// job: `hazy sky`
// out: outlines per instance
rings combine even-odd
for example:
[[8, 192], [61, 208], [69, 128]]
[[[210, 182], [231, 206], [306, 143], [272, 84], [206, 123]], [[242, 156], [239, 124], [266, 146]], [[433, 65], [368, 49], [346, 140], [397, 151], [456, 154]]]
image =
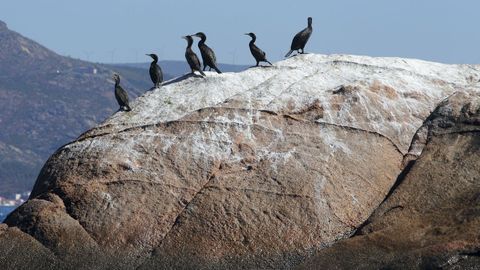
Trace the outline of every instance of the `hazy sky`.
[[240, 64], [253, 63], [248, 47], [249, 37], [242, 34], [249, 31], [257, 33], [257, 45], [264, 50], [271, 61], [277, 61], [287, 52], [294, 34], [306, 26], [306, 17], [313, 16], [314, 33], [305, 51], [328, 54], [335, 53], [358, 54], [377, 56], [397, 56], [423, 59], [449, 63], [480, 63], [480, 0], [413, 0], [391, 1], [386, 0], [284, 1], [244, 0], [239, 1], [201, 0], [176, 0], [170, 1], [148, 0], [1, 0], [0, 19], [6, 22], [10, 28], [37, 41], [60, 54], [92, 61], [105, 62], [138, 62], [150, 61], [144, 53], [156, 52], [163, 60], [183, 60], [186, 42], [179, 37], [201, 31], [207, 34], [207, 44], [215, 50], [219, 62]]

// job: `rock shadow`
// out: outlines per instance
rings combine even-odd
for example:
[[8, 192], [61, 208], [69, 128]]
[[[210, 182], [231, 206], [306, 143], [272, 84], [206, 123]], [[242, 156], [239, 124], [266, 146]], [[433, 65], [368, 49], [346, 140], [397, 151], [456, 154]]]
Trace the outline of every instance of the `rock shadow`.
[[164, 83], [162, 86], [166, 86], [175, 83], [180, 82], [187, 79], [191, 77], [198, 78], [205, 78], [204, 76], [193, 73], [189, 73], [184, 75], [171, 80]]

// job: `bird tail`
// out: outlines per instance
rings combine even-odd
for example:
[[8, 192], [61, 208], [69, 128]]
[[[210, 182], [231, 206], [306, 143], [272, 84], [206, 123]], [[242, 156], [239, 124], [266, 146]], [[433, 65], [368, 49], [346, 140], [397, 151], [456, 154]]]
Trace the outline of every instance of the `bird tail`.
[[290, 50], [285, 56], [285, 58], [290, 56], [293, 51], [294, 50]]
[[126, 111], [131, 111], [132, 110], [130, 106], [131, 105], [126, 105], [125, 108], [126, 106]]
[[223, 73], [215, 66], [216, 67], [213, 67], [215, 71], [219, 74]]
[[204, 76], [206, 76], [204, 72], [201, 70], [199, 70], [200, 74]]
[[266, 62], [273, 66], [273, 64], [267, 60], [266, 61]]

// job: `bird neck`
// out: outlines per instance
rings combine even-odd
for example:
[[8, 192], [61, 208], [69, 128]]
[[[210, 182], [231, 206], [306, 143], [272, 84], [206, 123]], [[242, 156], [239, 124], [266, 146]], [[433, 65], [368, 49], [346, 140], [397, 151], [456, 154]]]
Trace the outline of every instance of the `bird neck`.
[[120, 82], [121, 81], [117, 80], [116, 79], [115, 84], [116, 87], [119, 86]]
[[198, 44], [200, 45], [198, 46], [203, 45], [204, 45], [206, 40], [206, 37], [202, 37]]
[[193, 40], [188, 40], [187, 49], [191, 49], [191, 48], [193, 44]]
[[153, 64], [157, 64], [158, 63], [158, 59], [153, 59], [152, 64], [153, 66]]
[[311, 29], [312, 29], [312, 23], [310, 21], [308, 24], [308, 28]]
[[249, 44], [252, 45], [255, 43], [256, 39], [256, 37], [250, 37], [252, 38]]

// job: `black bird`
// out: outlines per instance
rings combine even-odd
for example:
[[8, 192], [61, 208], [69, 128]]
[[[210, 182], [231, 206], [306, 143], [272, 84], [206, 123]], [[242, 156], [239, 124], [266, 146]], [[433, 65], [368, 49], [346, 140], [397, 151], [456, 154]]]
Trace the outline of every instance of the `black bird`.
[[270, 64], [270, 65], [274, 65], [266, 59], [266, 55], [264, 51], [263, 51], [254, 44], [256, 40], [256, 35], [253, 33], [247, 33], [244, 35], [247, 35], [251, 37], [252, 38], [250, 42], [249, 41], [249, 46], [251, 53], [255, 59], [256, 61], [256, 66], [259, 66], [259, 63], [262, 62], [266, 62]]
[[[298, 53], [303, 54], [304, 52], [304, 48], [311, 35], [313, 30], [312, 25], [312, 17], [308, 17], [308, 24], [307, 28], [304, 29], [295, 35], [292, 41], [291, 48], [289, 52], [284, 56], [287, 57], [294, 51], [297, 51]], [[302, 50], [301, 51], [301, 52], [298, 51]]]
[[163, 74], [161, 69], [159, 65], [158, 64], [158, 58], [156, 54], [145, 54], [150, 57], [154, 59], [153, 60], [150, 66], [149, 72], [150, 76], [155, 88], [159, 88], [160, 87], [162, 82], [163, 82]]
[[199, 32], [192, 36], [200, 37], [199, 38], [201, 39], [198, 44], [198, 46], [200, 50], [203, 61], [203, 69], [205, 72], [205, 70], [208, 65], [211, 71], [212, 67], [217, 73], [222, 73], [217, 67], [215, 54], [214, 53], [212, 49], [208, 47], [205, 43], [206, 39], [206, 35], [202, 32]]
[[191, 73], [194, 73], [194, 71], [198, 71], [204, 76], [205, 76], [204, 72], [201, 69], [201, 64], [198, 57], [195, 53], [191, 48], [193, 43], [193, 39], [192, 36], [189, 35], [181, 37], [186, 40], [188, 44], [186, 48], [185, 57], [191, 69]]
[[113, 78], [115, 81], [115, 96], [118, 103], [120, 107], [120, 110], [131, 111], [131, 107], [129, 105], [129, 100], [127, 92], [120, 86], [120, 76], [117, 74], [115, 74], [114, 73]]

